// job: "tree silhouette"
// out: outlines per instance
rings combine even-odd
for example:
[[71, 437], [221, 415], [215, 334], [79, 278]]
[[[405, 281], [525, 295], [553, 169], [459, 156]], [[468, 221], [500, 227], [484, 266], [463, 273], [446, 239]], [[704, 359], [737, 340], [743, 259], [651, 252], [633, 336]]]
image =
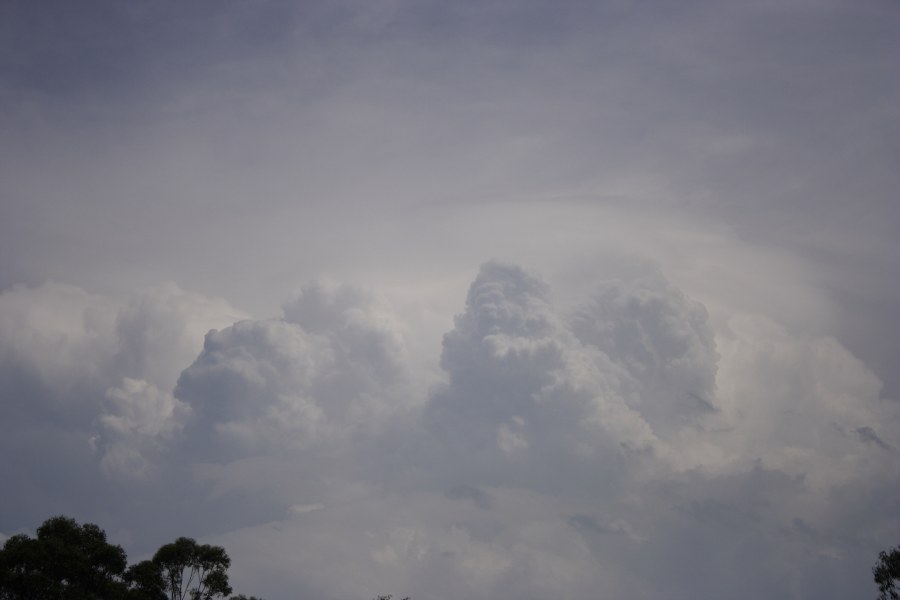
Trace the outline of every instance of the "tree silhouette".
[[129, 567], [125, 573], [124, 578], [129, 587], [127, 600], [166, 600], [165, 583], [160, 568], [150, 560], [146, 560]]
[[[161, 547], [151, 560], [142, 561], [127, 568], [127, 557], [122, 547], [107, 543], [105, 531], [92, 524], [79, 525], [74, 519], [58, 516], [47, 520], [37, 530], [35, 539], [23, 534], [11, 536], [0, 550], [0, 600], [210, 600], [231, 594], [227, 571], [231, 561], [223, 547], [198, 544], [194, 539], [183, 537]], [[261, 600], [260, 598], [238, 595], [231, 600]]]
[[900, 600], [900, 595], [897, 590], [897, 586], [900, 581], [900, 545], [889, 552], [882, 551], [879, 555], [879, 560], [873, 569], [873, 575], [875, 582], [879, 588], [879, 600]]
[[228, 582], [227, 570], [230, 565], [230, 559], [222, 546], [200, 545], [193, 539], [182, 537], [173, 542], [160, 547], [151, 562], [159, 568], [163, 581], [165, 593], [170, 600], [208, 600], [220, 596], [227, 596], [232, 590]]
[[107, 543], [105, 532], [94, 524], [80, 525], [73, 519], [61, 515], [47, 520], [38, 528], [36, 538], [32, 539], [26, 535], [15, 535], [8, 539], [0, 552], [0, 600], [35, 599], [73, 600], [92, 599], [115, 599], [124, 597], [127, 588], [122, 578], [126, 566], [126, 554], [121, 547]]

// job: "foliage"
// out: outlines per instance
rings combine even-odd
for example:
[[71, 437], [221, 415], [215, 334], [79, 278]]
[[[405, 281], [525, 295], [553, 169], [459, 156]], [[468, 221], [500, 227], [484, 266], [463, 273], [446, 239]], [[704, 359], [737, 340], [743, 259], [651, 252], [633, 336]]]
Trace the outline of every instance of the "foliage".
[[125, 573], [124, 578], [129, 587], [127, 600], [166, 600], [165, 583], [161, 571], [158, 566], [151, 561], [146, 560], [129, 567]]
[[897, 590], [897, 586], [900, 581], [900, 545], [889, 552], [882, 551], [879, 555], [879, 561], [873, 569], [873, 574], [875, 582], [879, 588], [879, 600], [900, 600], [900, 594]]
[[228, 582], [227, 570], [230, 565], [230, 560], [223, 547], [207, 545], [199, 545], [194, 539], [181, 537], [174, 542], [161, 547], [151, 561], [159, 568], [164, 584], [164, 588], [170, 600], [209, 600], [218, 596], [227, 596], [232, 590]]
[[[79, 525], [75, 520], [63, 515], [47, 519], [38, 529], [35, 538], [21, 534], [10, 537], [0, 550], [0, 600], [210, 600], [231, 594], [227, 571], [230, 565], [230, 559], [223, 547], [198, 544], [193, 538], [181, 537], [174, 542], [160, 547], [151, 560], [145, 560], [127, 567], [127, 557], [121, 546], [109, 544], [104, 531], [94, 524]], [[900, 549], [892, 553], [894, 579], [900, 559]], [[238, 594], [227, 600], [263, 600], [257, 597]], [[393, 595], [381, 595], [374, 600], [392, 600]], [[892, 590], [890, 600], [900, 600]], [[882, 562], [887, 560], [882, 552]]]
[[49, 519], [38, 528], [36, 538], [32, 539], [25, 535], [15, 535], [8, 539], [0, 552], [0, 600], [35, 599], [71, 600], [121, 598], [127, 590], [122, 578], [127, 563], [124, 550], [119, 546], [107, 543], [104, 531], [92, 523], [79, 526], [72, 518], [60, 516]]
[[[0, 551], [0, 600], [210, 600], [231, 594], [227, 571], [231, 561], [223, 547], [198, 544], [194, 539], [183, 537], [161, 547], [151, 560], [146, 560], [127, 567], [127, 557], [122, 547], [108, 543], [104, 531], [94, 524], [79, 525], [74, 519], [58, 516], [47, 520], [38, 528], [35, 538], [20, 534], [8, 538]], [[239, 594], [230, 600], [262, 600]]]

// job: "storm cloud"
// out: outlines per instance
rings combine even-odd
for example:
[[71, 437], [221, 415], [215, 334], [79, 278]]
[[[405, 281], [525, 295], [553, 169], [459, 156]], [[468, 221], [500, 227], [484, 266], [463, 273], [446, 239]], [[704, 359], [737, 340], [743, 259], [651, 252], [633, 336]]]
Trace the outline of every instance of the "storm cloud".
[[900, 304], [898, 69], [900, 8], [888, 2], [523, 2], [197, 2], [176, 6], [6, 2], [0, 10], [0, 404], [0, 541], [58, 513], [99, 524], [136, 559], [183, 534], [227, 547], [235, 590], [268, 598], [364, 598], [390, 593], [417, 598], [826, 598], [875, 596], [869, 567], [900, 535], [900, 414], [895, 308]]

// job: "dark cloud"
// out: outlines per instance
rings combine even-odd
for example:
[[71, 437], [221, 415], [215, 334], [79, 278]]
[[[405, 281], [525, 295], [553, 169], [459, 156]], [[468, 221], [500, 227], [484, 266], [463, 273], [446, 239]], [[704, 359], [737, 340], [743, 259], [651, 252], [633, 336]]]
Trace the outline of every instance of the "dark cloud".
[[476, 507], [486, 510], [490, 509], [494, 504], [492, 496], [483, 490], [476, 487], [464, 485], [460, 485], [449, 489], [446, 493], [448, 498], [460, 500], [470, 500]]
[[856, 429], [855, 431], [860, 441], [876, 444], [879, 447], [885, 450], [894, 450], [891, 446], [887, 444], [876, 434], [874, 429], [868, 426], [864, 426]]

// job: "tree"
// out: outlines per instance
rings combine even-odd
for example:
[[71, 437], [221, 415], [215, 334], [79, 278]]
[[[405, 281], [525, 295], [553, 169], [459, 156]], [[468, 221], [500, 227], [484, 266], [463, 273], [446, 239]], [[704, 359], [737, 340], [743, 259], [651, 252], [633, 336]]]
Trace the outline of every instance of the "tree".
[[900, 545], [889, 552], [882, 551], [879, 555], [879, 561], [873, 569], [873, 575], [875, 582], [879, 588], [879, 600], [900, 600], [900, 594], [897, 590], [897, 585], [900, 584]]
[[37, 540], [32, 539], [25, 535], [14, 535], [6, 541], [3, 548], [0, 552], [0, 600], [11, 600], [28, 597], [41, 598], [46, 596], [51, 583], [45, 575], [40, 571], [41, 555]]
[[128, 588], [127, 600], [166, 600], [165, 583], [160, 568], [150, 560], [146, 560], [129, 567], [123, 576]]
[[208, 600], [220, 596], [226, 596], [232, 592], [228, 582], [227, 570], [230, 565], [230, 559], [222, 546], [200, 545], [192, 538], [181, 537], [174, 542], [161, 547], [153, 557], [152, 562], [158, 569], [163, 581], [163, 591], [170, 600]]
[[[47, 520], [37, 530], [35, 539], [23, 534], [11, 536], [0, 550], [0, 600], [210, 600], [231, 594], [227, 571], [231, 561], [223, 547], [199, 544], [191, 538], [182, 537], [159, 548], [152, 560], [145, 560], [127, 568], [127, 557], [121, 546], [109, 544], [104, 531], [94, 524], [79, 525], [74, 519], [58, 516]], [[232, 600], [262, 600], [241, 595]]]
[[122, 578], [127, 563], [125, 551], [119, 546], [107, 543], [105, 532], [94, 524], [80, 525], [73, 519], [61, 515], [47, 520], [38, 528], [36, 538], [32, 539], [26, 535], [16, 535], [8, 539], [0, 552], [0, 600], [34, 599], [73, 600], [116, 599], [124, 597], [126, 586]]

